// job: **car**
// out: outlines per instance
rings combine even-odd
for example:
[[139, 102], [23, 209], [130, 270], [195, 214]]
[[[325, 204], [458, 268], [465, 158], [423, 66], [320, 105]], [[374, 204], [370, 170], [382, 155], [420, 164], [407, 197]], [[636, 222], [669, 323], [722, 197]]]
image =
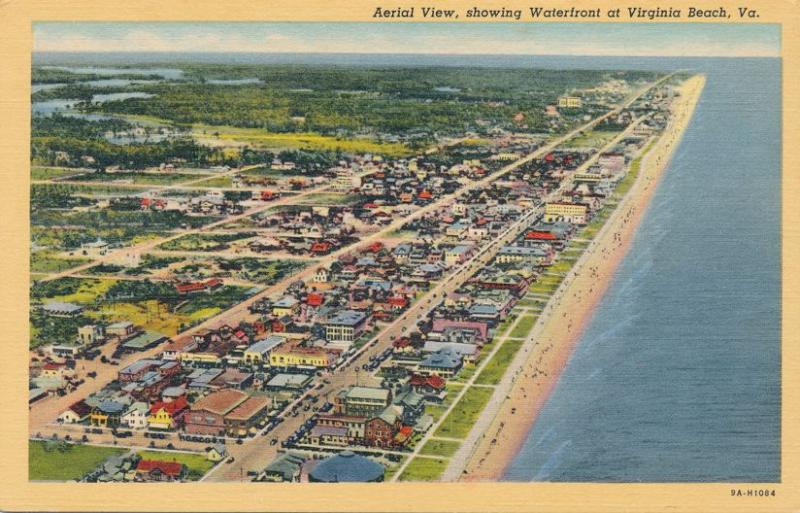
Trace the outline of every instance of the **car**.
[[272, 438], [270, 441], [270, 445], [273, 446], [277, 444], [278, 443], [278, 439], [276, 438]]
[[229, 464], [234, 462], [235, 460], [236, 459], [232, 456], [230, 457], [226, 460], [226, 464], [227, 463]]
[[243, 440], [241, 438], [237, 438], [236, 440], [236, 444], [238, 445], [242, 445], [243, 444]]

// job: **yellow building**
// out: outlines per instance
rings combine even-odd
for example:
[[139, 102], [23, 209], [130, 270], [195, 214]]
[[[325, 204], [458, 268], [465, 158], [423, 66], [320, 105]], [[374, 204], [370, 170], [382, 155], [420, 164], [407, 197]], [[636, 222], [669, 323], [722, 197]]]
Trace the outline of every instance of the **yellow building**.
[[305, 347], [295, 346], [293, 347], [277, 348], [270, 353], [270, 365], [274, 367], [310, 367], [325, 368], [329, 367], [332, 362], [332, 354], [322, 348], [312, 347]]
[[171, 414], [163, 407], [147, 418], [148, 429], [164, 430], [171, 430], [174, 426], [174, 420]]
[[293, 297], [289, 296], [285, 296], [273, 304], [272, 313], [275, 317], [292, 316], [299, 310], [299, 301]]
[[194, 364], [198, 363], [212, 365], [217, 365], [220, 361], [220, 357], [216, 353], [204, 352], [195, 352], [193, 353], [181, 353], [180, 358], [181, 362], [185, 364]]
[[582, 105], [582, 101], [580, 97], [572, 96], [565, 96], [558, 99], [558, 107], [563, 108], [580, 108]]
[[549, 223], [560, 221], [564, 221], [575, 224], [585, 224], [587, 212], [587, 205], [574, 203], [558, 202], [554, 203], [549, 203], [545, 205], [544, 222]]

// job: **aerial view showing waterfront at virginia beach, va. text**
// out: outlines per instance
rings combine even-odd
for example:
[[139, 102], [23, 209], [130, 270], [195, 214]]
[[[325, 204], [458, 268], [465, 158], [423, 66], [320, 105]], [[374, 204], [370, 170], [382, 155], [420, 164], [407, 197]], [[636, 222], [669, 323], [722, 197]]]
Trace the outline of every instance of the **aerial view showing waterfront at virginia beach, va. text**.
[[440, 482], [515, 481], [604, 482], [780, 482], [780, 231], [781, 73], [779, 28], [775, 25], [552, 23], [535, 27], [494, 23], [81, 23], [35, 22], [31, 72], [28, 480], [32, 481], [125, 482]]

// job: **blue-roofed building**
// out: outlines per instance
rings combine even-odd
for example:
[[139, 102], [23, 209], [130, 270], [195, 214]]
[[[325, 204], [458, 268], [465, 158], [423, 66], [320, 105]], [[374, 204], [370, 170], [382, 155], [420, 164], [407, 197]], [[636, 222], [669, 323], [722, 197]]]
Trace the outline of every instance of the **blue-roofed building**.
[[251, 365], [269, 364], [269, 355], [272, 350], [285, 342], [286, 338], [282, 336], [272, 335], [265, 339], [256, 342], [248, 347], [243, 354], [244, 363]]
[[496, 305], [488, 304], [474, 304], [468, 310], [470, 318], [478, 320], [496, 321], [499, 320], [500, 313]]
[[384, 478], [384, 466], [377, 462], [349, 451], [344, 451], [339, 454], [321, 461], [309, 472], [309, 482], [325, 482], [329, 483], [340, 482], [381, 482]]
[[463, 360], [456, 352], [448, 348], [444, 348], [430, 355], [418, 365], [418, 372], [427, 375], [436, 375], [446, 378], [450, 378], [457, 374], [463, 365]]

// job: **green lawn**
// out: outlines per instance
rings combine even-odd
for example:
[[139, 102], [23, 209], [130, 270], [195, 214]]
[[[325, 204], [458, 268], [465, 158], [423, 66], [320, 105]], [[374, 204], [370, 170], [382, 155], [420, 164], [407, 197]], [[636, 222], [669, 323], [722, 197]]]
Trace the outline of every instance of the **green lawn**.
[[448, 462], [444, 459], [423, 458], [417, 457], [412, 460], [405, 469], [398, 479], [401, 481], [434, 481], [438, 479], [446, 469]]
[[420, 454], [435, 456], [450, 457], [454, 455], [459, 448], [461, 444], [457, 442], [446, 440], [429, 439], [425, 444], [420, 451]]
[[499, 383], [507, 368], [516, 354], [523, 344], [523, 340], [506, 340], [487, 364], [476, 379], [475, 384], [489, 384], [494, 385]]
[[436, 431], [435, 436], [451, 438], [465, 438], [493, 393], [493, 389], [485, 388], [471, 387], [454, 407]]
[[108, 457], [125, 453], [128, 449], [71, 444], [63, 444], [40, 441], [29, 441], [29, 480], [40, 481], [65, 481], [78, 479], [94, 469]]
[[525, 338], [528, 334], [535, 323], [538, 316], [530, 315], [524, 315], [510, 333], [508, 337], [515, 338]]
[[49, 167], [31, 166], [31, 180], [50, 180], [55, 178], [64, 177], [71, 175], [77, 175], [85, 172], [87, 170], [67, 168], [55, 168]]
[[188, 478], [193, 480], [198, 479], [210, 470], [216, 463], [207, 460], [204, 454], [197, 454], [177, 452], [163, 451], [145, 450], [137, 453], [143, 459], [147, 459], [174, 462], [178, 462], [188, 467]]

